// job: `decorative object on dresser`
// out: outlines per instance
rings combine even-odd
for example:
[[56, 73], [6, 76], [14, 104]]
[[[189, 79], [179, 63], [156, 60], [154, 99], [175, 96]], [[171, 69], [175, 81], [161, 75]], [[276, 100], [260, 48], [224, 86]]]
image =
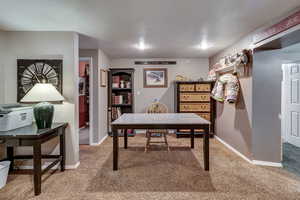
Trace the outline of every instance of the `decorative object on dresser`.
[[57, 59], [59, 60], [47, 59], [17, 59], [17, 81], [18, 79], [17, 85], [18, 89], [17, 90], [17, 97], [18, 103], [22, 99], [29, 90], [37, 83], [50, 83], [62, 94], [63, 82], [63, 69], [62, 71], [63, 60]]
[[[133, 96], [134, 92], [134, 68], [110, 68], [108, 72], [108, 131], [109, 135], [112, 135], [111, 124], [114, 120], [118, 119], [123, 113], [134, 113], [134, 100]], [[128, 128], [127, 133], [130, 136], [134, 136], [134, 131]], [[125, 130], [118, 130], [120, 136], [123, 136]]]
[[50, 103], [48, 102], [61, 102], [65, 99], [64, 98], [51, 83], [38, 83], [34, 85], [34, 86], [21, 100], [21, 102], [28, 103], [38, 103], [33, 108], [34, 115], [36, 123], [38, 129], [44, 129], [51, 128], [53, 120], [54, 112], [54, 106]]
[[167, 68], [144, 68], [144, 88], [164, 88], [168, 87], [168, 73]]
[[[212, 135], [214, 134], [215, 112], [215, 100], [211, 98], [210, 94], [214, 84], [214, 82], [208, 81], [175, 81], [175, 106], [174, 110], [178, 113], [195, 113], [201, 117], [211, 122], [210, 129], [210, 134]], [[187, 136], [191, 133], [189, 129], [178, 129], [176, 133], [177, 137], [182, 136]], [[202, 135], [203, 131], [204, 130], [198, 129], [195, 130], [195, 135]]]

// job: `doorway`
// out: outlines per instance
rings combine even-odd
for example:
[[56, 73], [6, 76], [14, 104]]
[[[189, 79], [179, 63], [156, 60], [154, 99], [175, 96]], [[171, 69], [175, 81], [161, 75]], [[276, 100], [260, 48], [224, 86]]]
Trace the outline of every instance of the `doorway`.
[[92, 74], [93, 67], [92, 69], [92, 58], [88, 57], [81, 57], [79, 60], [79, 82], [78, 84], [79, 92], [79, 143], [81, 145], [91, 145], [92, 143], [92, 133], [93, 121], [91, 113], [92, 105], [91, 99], [92, 95], [92, 76], [89, 75]]
[[293, 173], [300, 176], [300, 61], [299, 63], [300, 57], [300, 43], [287, 48], [283, 52], [285, 56], [287, 63], [282, 65], [283, 78], [282, 83], [282, 142], [283, 140], [282, 149], [282, 163], [284, 168]]
[[297, 138], [300, 138], [300, 110], [298, 111], [300, 103], [300, 68], [299, 64], [300, 56], [300, 25], [298, 29], [281, 34], [256, 45], [253, 50], [253, 85], [252, 120], [253, 131], [252, 135], [253, 153], [254, 158], [258, 160], [265, 161], [266, 164], [274, 166], [283, 166], [284, 169], [300, 176], [300, 149], [297, 145]]

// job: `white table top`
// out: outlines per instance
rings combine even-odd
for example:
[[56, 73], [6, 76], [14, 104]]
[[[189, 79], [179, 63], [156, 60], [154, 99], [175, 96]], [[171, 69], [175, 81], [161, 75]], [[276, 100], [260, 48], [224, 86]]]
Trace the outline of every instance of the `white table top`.
[[127, 113], [129, 114], [124, 114], [112, 123], [112, 125], [134, 125], [145, 124], [162, 125], [167, 124], [171, 125], [182, 124], [189, 125], [210, 124], [210, 122], [193, 113], [163, 113], [159, 114], [137, 113]]

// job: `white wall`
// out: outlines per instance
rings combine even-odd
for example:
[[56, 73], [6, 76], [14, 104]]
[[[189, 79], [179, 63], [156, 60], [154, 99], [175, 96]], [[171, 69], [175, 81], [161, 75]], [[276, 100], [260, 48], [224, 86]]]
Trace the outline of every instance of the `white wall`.
[[[54, 118], [55, 122], [68, 122], [69, 126], [66, 133], [66, 165], [75, 165], [79, 160], [78, 128], [78, 116], [74, 113], [77, 113], [78, 97], [77, 99], [78, 93], [77, 87], [78, 77], [78, 50], [79, 46], [78, 41], [78, 34], [71, 32], [6, 32], [7, 49], [7, 54], [5, 60], [5, 69], [4, 80], [6, 86], [4, 92], [5, 99], [4, 100], [5, 103], [15, 103], [17, 99], [17, 59], [63, 59], [63, 95], [66, 99], [66, 103], [54, 106], [56, 110]], [[52, 151], [57, 149], [57, 143], [46, 146], [44, 151]], [[23, 148], [19, 148], [18, 151], [28, 151]], [[3, 90], [1, 94], [2, 97]]]
[[[135, 112], [145, 112], [147, 107], [156, 99], [157, 99], [168, 106], [170, 112], [174, 112], [174, 86], [173, 82], [175, 79], [176, 75], [182, 75], [190, 78], [196, 80], [201, 77], [206, 79], [208, 72], [208, 59], [113, 59], [111, 65], [114, 68], [135, 68], [134, 85], [134, 92]], [[152, 67], [168, 68], [168, 88], [143, 88], [143, 68], [154, 68]], [[161, 65], [157, 66], [147, 65], [134, 65], [134, 61], [138, 61], [139, 60], [168, 60], [177, 61], [177, 65]]]
[[98, 64], [99, 62], [98, 71], [98, 84], [95, 86], [99, 88], [99, 98], [98, 96], [99, 102], [99, 136], [98, 141], [100, 141], [105, 137], [107, 136], [107, 112], [108, 98], [107, 87], [100, 87], [100, 77], [99, 75], [100, 69], [104, 69], [106, 70], [111, 66], [111, 62], [110, 60], [104, 52], [100, 49], [98, 51], [99, 58], [98, 56]]
[[6, 52], [6, 46], [5, 33], [0, 31], [0, 104], [3, 104], [4, 102], [5, 97], [4, 96], [4, 86], [5, 88], [4, 81], [4, 60]]

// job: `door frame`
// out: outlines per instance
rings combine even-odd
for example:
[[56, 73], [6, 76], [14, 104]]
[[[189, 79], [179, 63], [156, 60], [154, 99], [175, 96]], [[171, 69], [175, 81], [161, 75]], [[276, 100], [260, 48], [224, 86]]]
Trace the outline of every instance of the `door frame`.
[[[87, 145], [92, 145], [93, 143], [93, 137], [94, 121], [93, 114], [92, 114], [94, 102], [93, 89], [94, 89], [93, 80], [93, 70], [94, 72], [93, 65], [93, 61], [92, 57], [80, 57], [79, 59], [79, 63], [81, 61], [88, 61], [89, 63], [89, 97], [89, 144]], [[78, 105], [79, 107], [79, 104]]]

